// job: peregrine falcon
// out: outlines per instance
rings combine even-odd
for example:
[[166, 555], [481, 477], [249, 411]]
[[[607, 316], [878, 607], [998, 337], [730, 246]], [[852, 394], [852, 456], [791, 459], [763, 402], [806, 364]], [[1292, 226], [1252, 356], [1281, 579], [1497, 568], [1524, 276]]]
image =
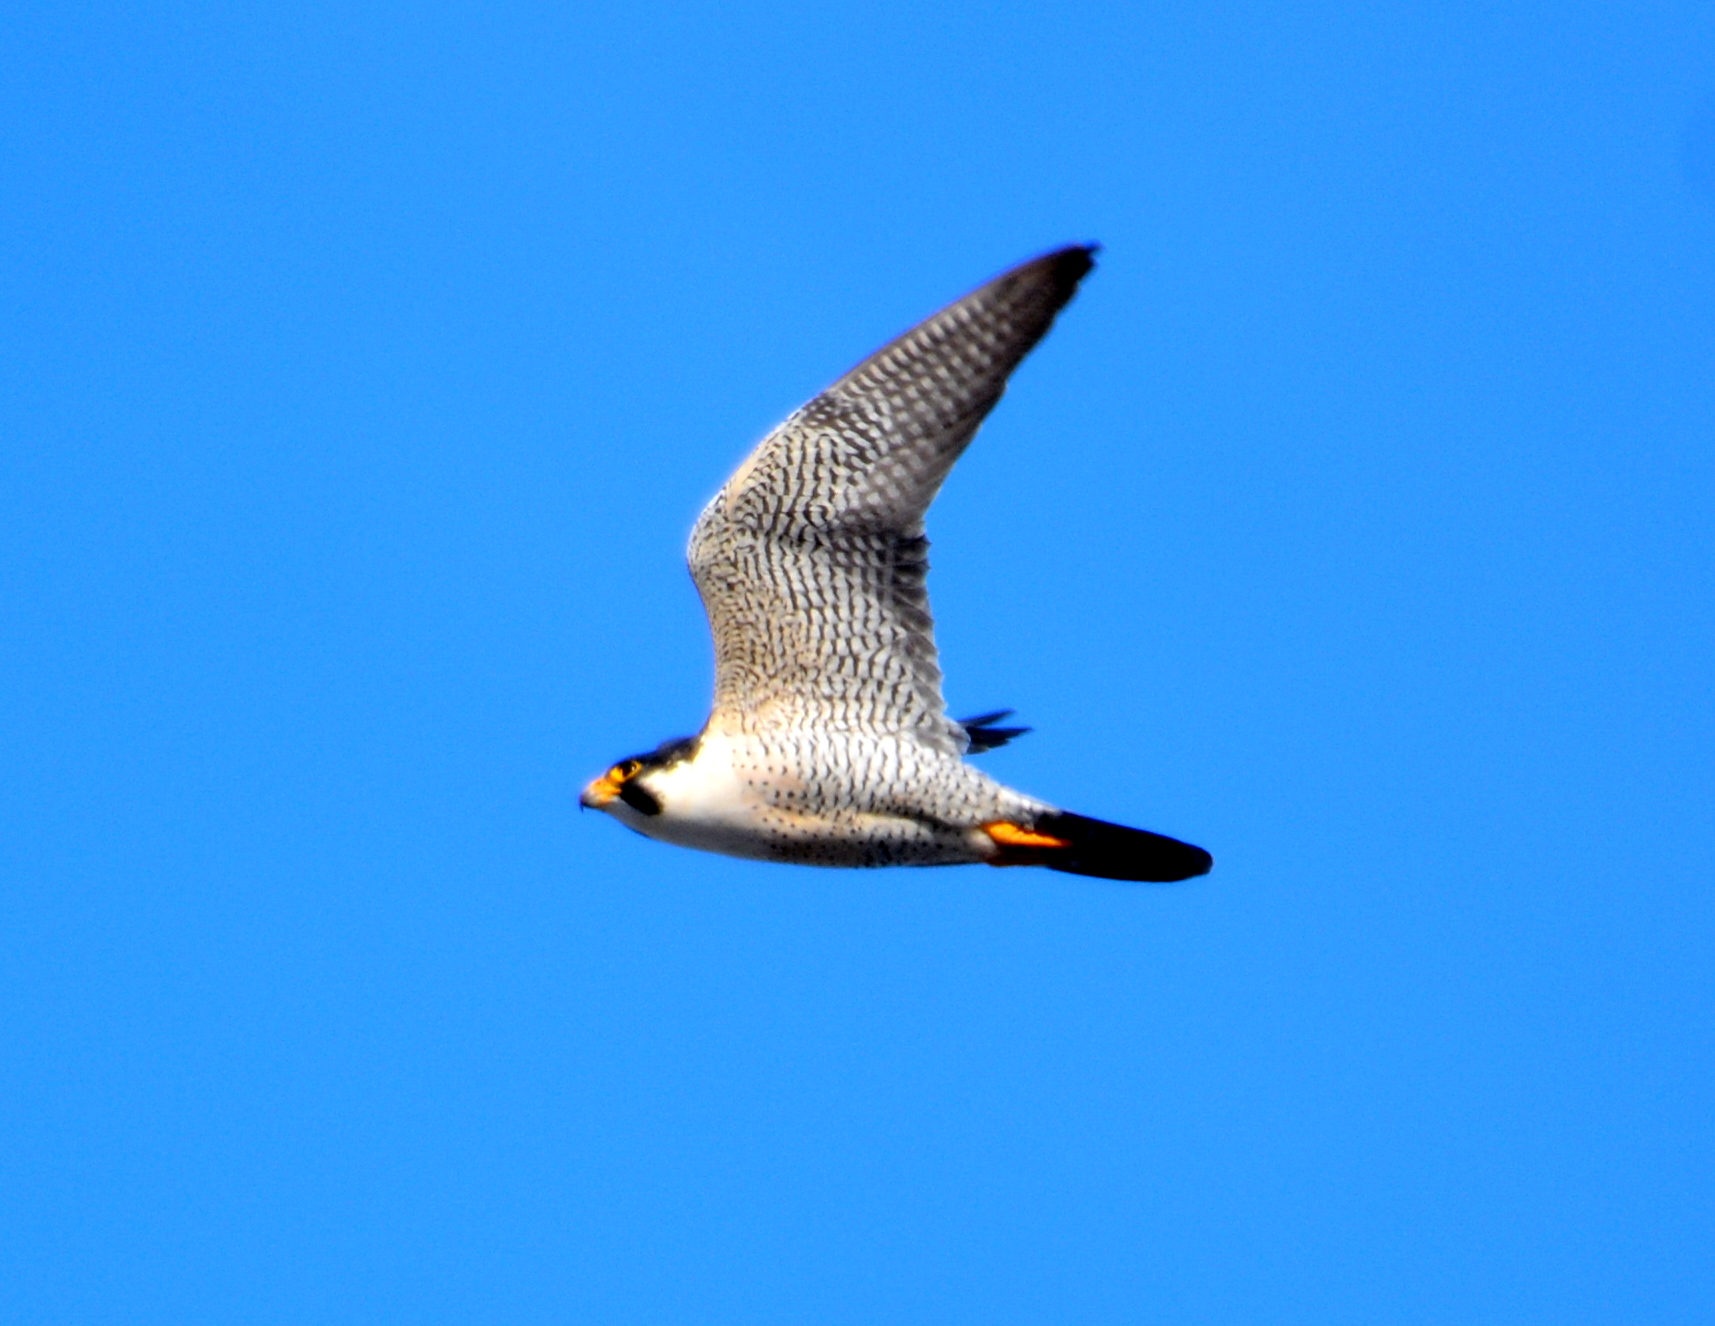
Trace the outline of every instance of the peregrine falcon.
[[954, 865], [1028, 866], [1128, 881], [1176, 881], [1209, 872], [1213, 858], [1201, 848], [1161, 835], [1074, 814], [1000, 784], [964, 760], [1026, 730], [999, 726], [1007, 711], [958, 722], [946, 714], [926, 586], [925, 513], [943, 482], [1004, 390], [1009, 375], [1046, 332], [1093, 264], [1094, 246], [1073, 246], [1025, 262], [946, 307], [872, 355], [786, 419], [758, 445], [702, 512], [689, 539], [688, 562], [712, 629], [715, 654], [714, 707], [701, 732], [621, 760], [585, 786], [579, 800], [660, 841], [747, 858], [819, 866]]

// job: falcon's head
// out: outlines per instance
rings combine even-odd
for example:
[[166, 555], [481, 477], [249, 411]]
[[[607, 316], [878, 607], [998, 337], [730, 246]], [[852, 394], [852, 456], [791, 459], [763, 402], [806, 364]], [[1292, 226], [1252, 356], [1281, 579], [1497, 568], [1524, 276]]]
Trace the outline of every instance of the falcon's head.
[[695, 756], [699, 738], [689, 737], [669, 740], [651, 752], [622, 758], [584, 788], [579, 798], [580, 807], [607, 810], [623, 820], [628, 817], [620, 812], [620, 805], [646, 818], [661, 814], [662, 804], [658, 789], [652, 787], [652, 776]]

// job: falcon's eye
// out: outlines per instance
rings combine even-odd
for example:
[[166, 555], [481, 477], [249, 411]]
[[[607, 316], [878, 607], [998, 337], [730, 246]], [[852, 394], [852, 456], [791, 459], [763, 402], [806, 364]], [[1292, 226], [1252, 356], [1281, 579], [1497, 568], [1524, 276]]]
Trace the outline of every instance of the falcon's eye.
[[641, 766], [639, 761], [629, 760], [613, 767], [608, 776], [616, 782], [624, 782], [636, 774]]

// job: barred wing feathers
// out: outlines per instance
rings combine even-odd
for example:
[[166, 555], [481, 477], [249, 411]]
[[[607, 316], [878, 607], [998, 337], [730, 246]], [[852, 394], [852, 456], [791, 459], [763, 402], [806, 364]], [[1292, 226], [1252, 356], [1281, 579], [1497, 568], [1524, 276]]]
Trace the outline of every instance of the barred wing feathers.
[[817, 728], [907, 733], [950, 754], [965, 750], [965, 733], [945, 715], [926, 584], [928, 542], [923, 533], [924, 515], [947, 475], [1005, 389], [1007, 377], [1044, 334], [1092, 265], [1093, 248], [1073, 247], [1047, 254], [1011, 270], [937, 313], [865, 360], [786, 420], [758, 445], [700, 516], [690, 539], [689, 564], [710, 620], [717, 658], [712, 728], [735, 731]]

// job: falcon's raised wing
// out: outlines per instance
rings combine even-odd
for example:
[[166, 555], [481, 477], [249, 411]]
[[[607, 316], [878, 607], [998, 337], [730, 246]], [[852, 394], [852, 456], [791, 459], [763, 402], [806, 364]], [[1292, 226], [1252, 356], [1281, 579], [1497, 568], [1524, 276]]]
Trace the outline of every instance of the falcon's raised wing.
[[716, 677], [711, 727], [719, 730], [848, 729], [906, 734], [952, 754], [964, 751], [964, 733], [945, 714], [925, 580], [928, 568], [923, 517], [945, 478], [1003, 392], [1008, 376], [1043, 335], [1093, 264], [1093, 247], [1068, 247], [1020, 265], [935, 314], [867, 359], [791, 416], [760, 443], [698, 518], [687, 555], [715, 637]]

